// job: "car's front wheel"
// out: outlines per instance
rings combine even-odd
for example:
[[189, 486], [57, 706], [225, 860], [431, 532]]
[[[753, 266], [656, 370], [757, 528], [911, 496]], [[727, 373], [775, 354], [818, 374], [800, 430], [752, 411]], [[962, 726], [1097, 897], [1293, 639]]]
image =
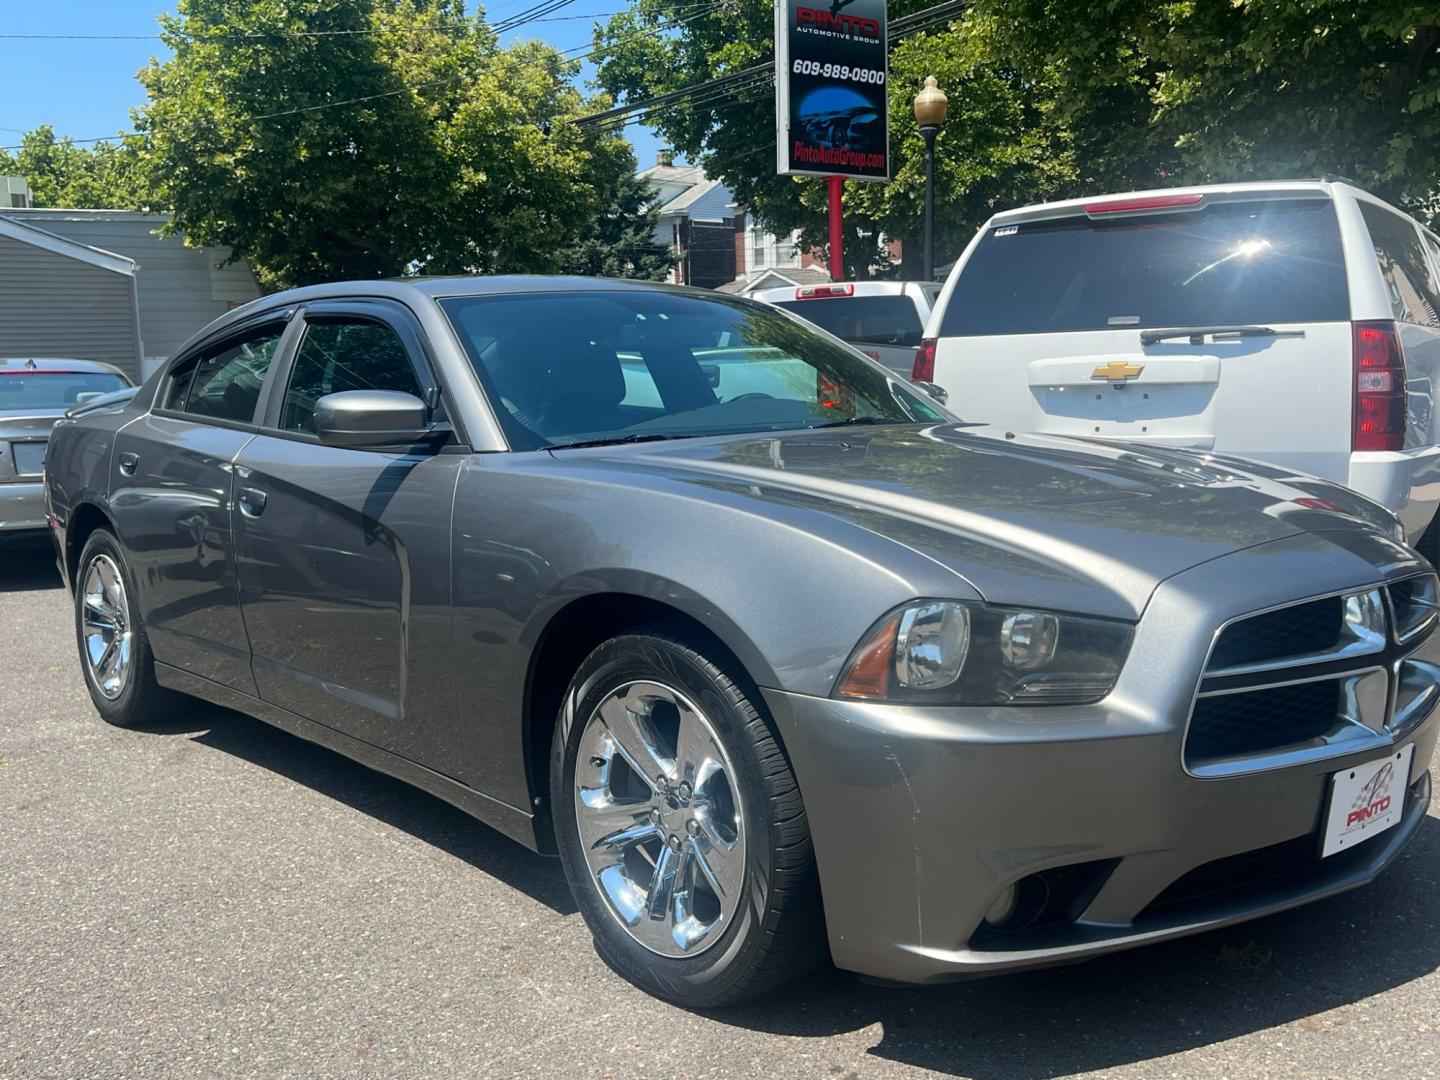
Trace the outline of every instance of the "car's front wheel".
[[98, 529], [89, 536], [79, 559], [75, 584], [75, 626], [80, 657], [90, 695], [103, 720], [118, 726], [131, 727], [162, 719], [176, 698], [156, 684], [152, 659], [131, 576], [118, 540], [107, 530]]
[[659, 625], [607, 641], [584, 661], [568, 689], [555, 735], [551, 787], [558, 848], [569, 881], [602, 958], [621, 975], [659, 997], [691, 1007], [719, 1007], [764, 993], [810, 970], [824, 955], [823, 919], [805, 813], [792, 771], [755, 701], [699, 641]]

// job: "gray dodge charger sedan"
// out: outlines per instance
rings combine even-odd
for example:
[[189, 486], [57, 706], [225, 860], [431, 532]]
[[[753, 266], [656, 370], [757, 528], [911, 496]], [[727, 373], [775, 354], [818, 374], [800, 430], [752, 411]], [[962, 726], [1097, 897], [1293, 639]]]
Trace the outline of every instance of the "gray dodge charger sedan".
[[1395, 859], [1425, 817], [1437, 723], [1436, 580], [1385, 510], [1327, 483], [1179, 450], [1034, 437], [968, 425], [835, 339], [767, 306], [688, 289], [570, 279], [495, 278], [325, 285], [269, 296], [226, 315], [189, 343], [131, 399], [63, 420], [50, 440], [46, 510], [71, 591], [84, 678], [104, 720], [144, 726], [194, 696], [240, 710], [422, 787], [532, 848], [558, 855], [603, 959], [650, 993], [693, 1006], [719, 1006], [772, 988], [823, 960], [883, 980], [921, 982], [1070, 961], [1254, 918], [1367, 883]]

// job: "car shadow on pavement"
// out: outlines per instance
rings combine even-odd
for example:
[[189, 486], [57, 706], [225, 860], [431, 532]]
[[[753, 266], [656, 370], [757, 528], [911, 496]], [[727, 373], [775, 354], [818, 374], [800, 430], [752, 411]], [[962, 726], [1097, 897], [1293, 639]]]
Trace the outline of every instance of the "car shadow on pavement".
[[248, 716], [198, 701], [175, 719], [139, 729], [152, 734], [188, 734], [197, 743], [249, 761], [411, 835], [471, 865], [507, 885], [521, 891], [562, 916], [577, 911], [558, 860], [539, 855], [432, 795], [354, 762], [340, 754], [297, 737]]
[[21, 539], [6, 539], [0, 542], [0, 592], [33, 591], [62, 588], [62, 582], [56, 563], [55, 552], [47, 537], [34, 540], [27, 538]]
[[1440, 908], [1433, 902], [1440, 884], [1440, 821], [1428, 817], [1404, 856], [1371, 886], [1300, 909], [1223, 931], [1107, 957], [1082, 965], [925, 988], [890, 989], [866, 985], [843, 973], [829, 970], [775, 998], [711, 1015], [734, 1026], [790, 1036], [819, 1038], [880, 1025], [880, 1040], [868, 1053], [888, 1060], [979, 1080], [1038, 1080], [1152, 1060], [1287, 1024], [1286, 1041], [1333, 1038], [1349, 1024], [1364, 1025], [1370, 1014], [1344, 1008], [1440, 969]]

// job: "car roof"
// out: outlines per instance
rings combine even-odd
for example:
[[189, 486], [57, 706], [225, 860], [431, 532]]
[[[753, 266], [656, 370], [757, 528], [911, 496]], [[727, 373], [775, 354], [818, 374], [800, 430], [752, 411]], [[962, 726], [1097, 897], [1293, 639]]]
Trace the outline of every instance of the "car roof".
[[0, 368], [10, 372], [19, 371], [33, 371], [39, 373], [98, 373], [115, 374], [128, 379], [122, 370], [110, 364], [98, 361], [76, 358], [38, 357], [0, 357]]
[[1271, 198], [1290, 195], [1314, 198], [1331, 198], [1340, 190], [1364, 194], [1352, 185], [1338, 179], [1298, 179], [1291, 180], [1246, 182], [1152, 189], [1127, 192], [1115, 192], [1045, 203], [1038, 203], [996, 213], [990, 220], [992, 224], [1072, 216], [1084, 213], [1086, 206], [1109, 202], [1199, 194], [1227, 201], [1256, 197]]
[[[848, 285], [852, 287], [854, 296], [879, 295], [902, 295], [907, 287], [913, 284], [923, 286], [928, 285], [938, 288], [940, 283], [916, 281], [859, 281], [823, 283], [817, 286], [785, 286], [762, 289], [749, 294], [751, 298], [770, 302], [778, 300], [795, 299], [797, 290], [803, 288], [823, 288], [841, 285]], [[818, 299], [843, 299], [846, 297], [822, 297]]]
[[176, 355], [262, 313], [279, 311], [290, 305], [331, 300], [362, 299], [388, 299], [411, 303], [421, 298], [432, 301], [459, 297], [516, 294], [600, 292], [661, 292], [719, 301], [755, 303], [748, 298], [718, 293], [714, 290], [658, 282], [578, 276], [514, 275], [472, 275], [350, 280], [303, 286], [267, 295], [234, 308], [197, 332], [176, 350]]

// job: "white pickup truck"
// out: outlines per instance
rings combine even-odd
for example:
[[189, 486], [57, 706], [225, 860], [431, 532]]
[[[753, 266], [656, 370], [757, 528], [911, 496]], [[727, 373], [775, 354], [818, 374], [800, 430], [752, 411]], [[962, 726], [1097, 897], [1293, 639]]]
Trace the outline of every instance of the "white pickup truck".
[[872, 282], [839, 282], [817, 285], [764, 289], [753, 294], [753, 298], [783, 308], [833, 334], [904, 377], [909, 379], [916, 351], [941, 286], [933, 282], [876, 281]]
[[943, 386], [960, 415], [1014, 429], [1186, 447], [1261, 461], [1344, 484], [1386, 505], [1399, 517], [1409, 540], [1436, 561], [1436, 509], [1440, 502], [1440, 440], [1435, 405], [1440, 389], [1440, 239], [1408, 216], [1345, 181], [1321, 180], [1179, 188], [1035, 205], [997, 214], [978, 232], [952, 271], [932, 314], [911, 377]]

